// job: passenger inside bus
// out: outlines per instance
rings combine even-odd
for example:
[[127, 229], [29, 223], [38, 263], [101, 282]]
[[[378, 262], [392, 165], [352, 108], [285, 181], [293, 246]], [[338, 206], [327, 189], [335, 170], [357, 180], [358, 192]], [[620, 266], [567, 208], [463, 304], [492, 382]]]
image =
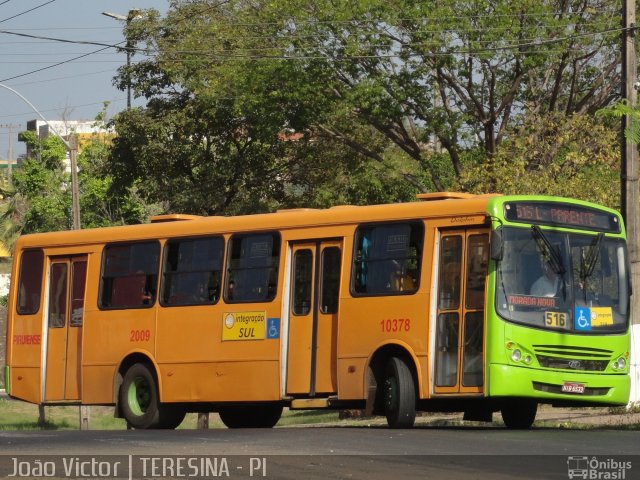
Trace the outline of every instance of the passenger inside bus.
[[235, 285], [236, 285], [234, 280], [230, 280], [228, 285], [227, 292], [227, 300], [234, 300], [235, 289]]
[[531, 288], [530, 295], [540, 297], [552, 297], [557, 296], [558, 290], [560, 283], [558, 274], [554, 272], [549, 262], [543, 259], [541, 260], [542, 274], [533, 284]]

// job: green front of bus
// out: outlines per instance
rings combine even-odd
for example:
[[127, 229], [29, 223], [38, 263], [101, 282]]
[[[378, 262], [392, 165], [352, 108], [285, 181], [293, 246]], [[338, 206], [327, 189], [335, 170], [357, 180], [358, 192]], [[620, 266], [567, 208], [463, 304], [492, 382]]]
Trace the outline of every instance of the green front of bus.
[[487, 312], [487, 390], [489, 396], [498, 398], [519, 397], [559, 405], [625, 405], [628, 401], [630, 390], [629, 359], [630, 346], [629, 317], [631, 291], [628, 259], [622, 218], [616, 211], [585, 202], [547, 197], [514, 196], [494, 198], [490, 201], [488, 211], [492, 219], [491, 269], [489, 274]]

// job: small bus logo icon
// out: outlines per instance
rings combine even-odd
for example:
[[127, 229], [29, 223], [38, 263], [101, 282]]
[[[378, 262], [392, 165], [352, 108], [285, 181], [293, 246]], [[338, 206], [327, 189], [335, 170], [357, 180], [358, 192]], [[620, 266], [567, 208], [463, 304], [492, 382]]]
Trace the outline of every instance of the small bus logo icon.
[[569, 456], [567, 460], [568, 474], [569, 479], [573, 479], [574, 477], [578, 477], [586, 480], [588, 478], [589, 464], [589, 460], [587, 456]]

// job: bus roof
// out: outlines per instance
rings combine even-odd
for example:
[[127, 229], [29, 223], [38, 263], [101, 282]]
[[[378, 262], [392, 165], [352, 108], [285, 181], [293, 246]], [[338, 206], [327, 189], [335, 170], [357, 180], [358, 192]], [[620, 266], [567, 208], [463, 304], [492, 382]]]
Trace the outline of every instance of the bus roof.
[[217, 233], [281, 230], [297, 228], [329, 227], [357, 223], [422, 218], [441, 218], [455, 216], [488, 216], [491, 209], [489, 204], [500, 204], [510, 199], [528, 199], [566, 201], [594, 206], [586, 202], [543, 196], [525, 196], [477, 195], [453, 192], [437, 192], [417, 195], [420, 201], [366, 206], [341, 205], [323, 209], [299, 209], [281, 210], [271, 213], [223, 217], [219, 216], [208, 217], [182, 214], [161, 215], [153, 218], [152, 223], [24, 235], [18, 241], [16, 248], [42, 247], [50, 245], [72, 245], [171, 237], [194, 236]]

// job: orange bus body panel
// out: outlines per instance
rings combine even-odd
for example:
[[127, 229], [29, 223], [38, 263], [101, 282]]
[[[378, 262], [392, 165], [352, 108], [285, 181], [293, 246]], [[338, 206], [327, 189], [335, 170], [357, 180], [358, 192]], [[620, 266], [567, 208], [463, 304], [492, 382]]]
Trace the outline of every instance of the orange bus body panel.
[[[120, 367], [131, 355], [146, 356], [155, 367], [162, 402], [200, 402], [277, 401], [287, 397], [288, 387], [295, 394], [307, 395], [311, 368], [305, 353], [311, 346], [307, 338], [314, 333], [306, 327], [291, 331], [292, 322], [298, 320], [282, 309], [290, 307], [291, 279], [290, 247], [307, 242], [328, 242], [339, 246], [342, 255], [339, 291], [339, 307], [335, 314], [317, 314], [315, 362], [319, 365], [312, 375], [316, 380], [315, 390], [346, 400], [366, 398], [367, 366], [377, 348], [391, 344], [405, 348], [416, 362], [419, 396], [426, 399], [430, 394], [429, 336], [435, 241], [438, 229], [486, 224], [487, 198], [475, 197], [461, 200], [443, 200], [363, 207], [348, 206], [323, 210], [285, 211], [277, 213], [234, 217], [196, 218], [182, 221], [30, 235], [19, 239], [12, 278], [17, 279], [20, 251], [41, 248], [45, 253], [45, 273], [52, 258], [68, 255], [88, 255], [83, 327], [76, 337], [68, 339], [67, 359], [76, 353], [81, 364], [81, 374], [78, 379], [81, 402], [87, 404], [112, 404], [116, 400]], [[281, 240], [277, 294], [272, 301], [260, 303], [226, 303], [222, 298], [212, 305], [186, 306], [162, 306], [157, 299], [153, 307], [103, 310], [98, 307], [104, 245], [113, 242], [159, 241], [162, 250], [168, 239], [217, 235], [224, 236], [227, 245], [232, 234], [252, 232], [278, 232]], [[420, 287], [415, 293], [399, 296], [360, 297], [351, 295], [351, 276], [355, 229], [362, 223], [376, 224], [391, 221], [420, 222], [424, 227], [424, 246]], [[16, 315], [15, 310], [17, 294], [13, 281], [9, 304], [8, 349], [7, 361], [11, 374], [11, 395], [35, 403], [42, 401], [44, 331], [47, 319], [44, 297], [37, 315]], [[253, 340], [223, 340], [226, 316], [258, 312], [266, 320], [279, 322], [280, 336]], [[395, 321], [403, 327], [390, 333], [388, 326]], [[297, 348], [292, 346], [295, 335], [303, 339]], [[73, 391], [63, 391], [62, 396], [73, 396]], [[289, 386], [286, 379], [299, 379]], [[42, 292], [46, 291], [44, 275]]]

